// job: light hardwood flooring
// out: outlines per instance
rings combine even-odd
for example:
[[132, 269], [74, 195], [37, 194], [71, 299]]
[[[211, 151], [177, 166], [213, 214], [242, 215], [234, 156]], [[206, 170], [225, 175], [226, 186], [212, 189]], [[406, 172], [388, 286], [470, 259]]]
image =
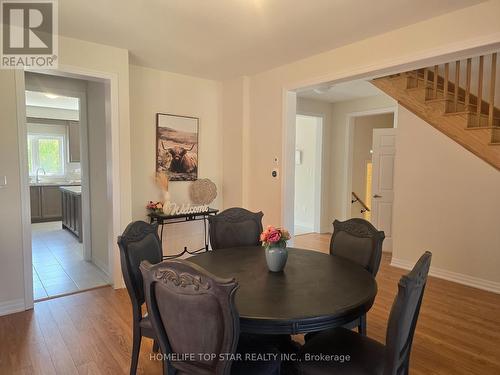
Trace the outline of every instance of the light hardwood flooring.
[[[0, 317], [0, 375], [21, 374], [128, 374], [131, 345], [131, 308], [126, 290], [116, 290], [107, 287], [82, 293], [35, 303], [35, 310]], [[449, 374], [456, 375], [475, 374], [479, 375], [500, 374], [500, 295], [471, 288], [431, 277], [428, 283], [416, 332], [411, 359], [411, 374]], [[383, 342], [388, 314], [397, 290], [397, 282], [405, 271], [390, 266], [390, 255], [384, 255], [377, 279], [379, 290], [375, 304], [368, 314], [368, 335]], [[330, 234], [310, 234], [296, 237], [295, 246], [328, 252]], [[161, 374], [161, 363], [150, 360], [151, 341], [144, 338], [139, 365], [139, 374]]]

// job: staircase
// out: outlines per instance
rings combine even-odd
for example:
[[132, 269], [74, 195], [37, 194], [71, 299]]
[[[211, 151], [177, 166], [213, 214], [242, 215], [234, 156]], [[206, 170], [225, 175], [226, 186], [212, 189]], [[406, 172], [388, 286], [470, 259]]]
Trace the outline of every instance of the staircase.
[[495, 104], [495, 99], [499, 102], [500, 97], [495, 98], [496, 87], [497, 52], [489, 55], [448, 63], [375, 79], [371, 83], [395, 99], [403, 106], [470, 151], [500, 171], [500, 109]]

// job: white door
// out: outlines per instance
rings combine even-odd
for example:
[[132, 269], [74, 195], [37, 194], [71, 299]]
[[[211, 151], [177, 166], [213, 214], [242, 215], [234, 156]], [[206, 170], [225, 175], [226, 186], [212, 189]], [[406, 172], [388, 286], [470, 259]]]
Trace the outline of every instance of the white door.
[[373, 143], [372, 148], [373, 152], [372, 159], [372, 209], [371, 222], [377, 229], [385, 231], [385, 239], [383, 245], [383, 251], [392, 252], [392, 222], [394, 194], [394, 169], [396, 132], [396, 128], [386, 128], [382, 129], [373, 129]]

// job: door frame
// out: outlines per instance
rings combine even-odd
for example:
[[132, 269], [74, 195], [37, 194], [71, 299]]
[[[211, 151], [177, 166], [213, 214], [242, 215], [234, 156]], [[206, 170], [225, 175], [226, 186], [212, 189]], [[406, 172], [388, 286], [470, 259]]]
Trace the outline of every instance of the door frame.
[[[322, 196], [323, 188], [322, 190], [323, 176], [323, 148], [324, 128], [325, 116], [322, 114], [312, 113], [314, 112], [298, 111], [295, 116], [313, 117], [317, 119], [317, 126], [318, 134], [316, 153], [316, 158], [315, 169], [320, 173], [316, 173], [314, 182], [315, 186], [314, 191], [314, 208], [313, 231], [319, 233], [321, 232], [322, 206]], [[295, 184], [294, 182], [293, 194], [295, 195]], [[294, 168], [294, 180], [295, 182], [295, 166]], [[296, 122], [293, 130], [296, 131]]]
[[353, 112], [347, 114], [347, 119], [345, 139], [345, 154], [346, 156], [343, 170], [344, 180], [344, 189], [342, 194], [344, 198], [342, 206], [343, 221], [352, 218], [351, 211], [352, 176], [353, 168], [354, 142], [354, 126], [356, 118], [360, 117], [383, 114], [393, 113], [394, 116], [393, 121], [393, 128], [397, 128], [398, 110], [398, 105], [386, 107], [363, 111]]
[[[110, 99], [110, 122], [106, 127], [106, 165], [108, 205], [106, 209], [112, 224], [108, 229], [108, 280], [114, 289], [123, 286], [119, 270], [118, 257], [115, 244], [115, 240], [120, 233], [120, 206], [119, 202], [121, 191], [119, 180], [119, 112], [118, 75], [114, 73], [91, 70], [69, 65], [59, 64], [59, 69], [44, 70], [36, 72], [77, 79], [104, 81], [107, 95]], [[33, 291], [32, 251], [29, 179], [28, 175], [27, 142], [26, 137], [27, 131], [25, 97], [25, 85], [24, 70], [17, 70], [15, 74], [18, 136], [19, 140], [18, 149], [20, 161], [20, 183], [22, 230], [22, 244], [24, 283], [24, 306], [25, 310], [33, 308], [34, 304]]]

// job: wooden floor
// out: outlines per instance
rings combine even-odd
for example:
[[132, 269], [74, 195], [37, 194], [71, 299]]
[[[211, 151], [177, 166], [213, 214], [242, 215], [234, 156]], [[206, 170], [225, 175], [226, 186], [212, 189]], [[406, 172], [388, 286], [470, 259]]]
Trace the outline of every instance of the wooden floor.
[[[128, 374], [131, 343], [131, 308], [126, 290], [115, 291], [107, 287], [73, 295], [36, 303], [34, 310], [0, 317], [0, 375], [21, 374]], [[411, 360], [411, 374], [475, 374], [479, 375], [500, 374], [500, 295], [482, 291], [431, 277], [428, 283], [416, 332]], [[390, 256], [384, 255], [377, 279], [379, 290], [375, 304], [368, 315], [368, 336], [384, 341], [387, 318], [396, 291], [399, 278], [405, 271], [390, 266]], [[161, 374], [161, 363], [150, 360], [151, 341], [145, 338], [141, 353], [139, 374]], [[329, 235], [313, 235], [302, 235], [296, 238], [295, 246], [328, 252]]]

